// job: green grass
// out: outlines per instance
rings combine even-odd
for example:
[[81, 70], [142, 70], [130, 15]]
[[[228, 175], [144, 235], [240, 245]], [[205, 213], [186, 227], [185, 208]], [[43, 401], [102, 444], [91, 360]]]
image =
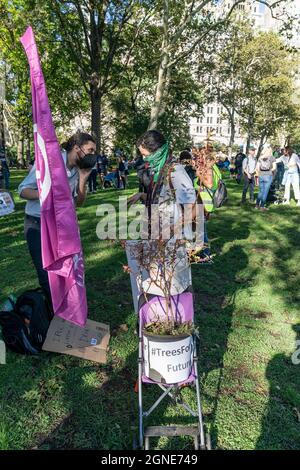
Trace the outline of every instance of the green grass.
[[[296, 449], [300, 447], [300, 426], [296, 410], [300, 411], [300, 365], [293, 365], [291, 359], [296, 340], [300, 335], [299, 304], [300, 297], [299, 286], [300, 245], [299, 221], [300, 209], [295, 206], [272, 207], [268, 213], [256, 212], [250, 204], [239, 207], [241, 188], [235, 182], [227, 180], [230, 198], [228, 205], [218, 210], [209, 223], [209, 234], [213, 253], [217, 254], [213, 266], [193, 266], [193, 282], [195, 294], [195, 317], [200, 330], [200, 370], [204, 420], [211, 434], [214, 449]], [[86, 263], [86, 282], [90, 318], [110, 325], [112, 334], [107, 365], [101, 365], [69, 356], [43, 353], [37, 357], [26, 357], [7, 352], [7, 366], [0, 366], [0, 449], [130, 449], [137, 429], [138, 408], [134, 385], [137, 378], [137, 338], [134, 333], [136, 321], [132, 306], [129, 276], [123, 273], [122, 264], [127, 262], [121, 247], [107, 241], [99, 241], [96, 235], [96, 227], [99, 219], [96, 215], [97, 205], [102, 202], [116, 202], [120, 192], [109, 190], [89, 196], [85, 205], [78, 213]], [[0, 303], [12, 292], [18, 295], [26, 289], [37, 287], [37, 279], [23, 236], [24, 201], [15, 196], [16, 213], [0, 219], [1, 267]], [[183, 423], [193, 424], [195, 420], [165, 400], [146, 423], [157, 425]], [[191, 440], [183, 438], [170, 440], [162, 438], [151, 443], [158, 448], [192, 448]], [[144, 404], [146, 409], [160, 393], [157, 387], [148, 386], [144, 388]], [[195, 405], [195, 389], [186, 387], [182, 393], [190, 405]], [[16, 188], [26, 172], [12, 171], [12, 187]], [[135, 177], [130, 176], [131, 187], [124, 194], [133, 194]], [[128, 330], [119, 327], [127, 323]]]

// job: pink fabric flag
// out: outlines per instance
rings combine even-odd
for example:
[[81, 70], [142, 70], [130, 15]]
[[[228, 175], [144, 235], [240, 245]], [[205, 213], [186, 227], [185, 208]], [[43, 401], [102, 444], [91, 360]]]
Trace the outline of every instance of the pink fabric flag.
[[32, 103], [34, 130], [34, 139], [37, 182], [41, 207], [41, 234], [43, 266], [48, 272], [53, 306], [55, 315], [81, 326], [85, 325], [87, 317], [87, 309], [86, 292], [84, 282], [84, 268], [82, 251], [76, 213], [69, 185], [65, 166], [55, 132], [44, 79], [32, 28], [29, 26], [20, 40], [25, 50], [29, 62], [32, 93]]

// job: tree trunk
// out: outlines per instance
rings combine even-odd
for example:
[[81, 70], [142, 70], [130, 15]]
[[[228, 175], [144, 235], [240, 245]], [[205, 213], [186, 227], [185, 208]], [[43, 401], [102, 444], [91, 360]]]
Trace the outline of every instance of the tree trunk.
[[101, 93], [97, 85], [91, 84], [90, 88], [91, 110], [91, 125], [92, 135], [95, 137], [96, 141], [97, 152], [100, 153], [101, 143], [101, 107], [102, 99]]
[[4, 116], [4, 103], [0, 103], [0, 148], [3, 148], [5, 152], [6, 149], [5, 140], [5, 135]]
[[26, 131], [26, 143], [25, 141], [26, 150], [25, 155], [26, 153], [26, 164], [28, 165], [31, 159], [31, 147], [30, 149], [31, 143], [31, 134], [29, 128], [29, 126]]
[[18, 141], [17, 156], [17, 167], [20, 168], [24, 168], [25, 164], [24, 159], [24, 138], [22, 134], [21, 138], [20, 136]]
[[246, 151], [246, 155], [248, 155], [248, 154], [252, 139], [253, 126], [252, 124], [253, 122], [252, 117], [249, 117], [248, 122], [248, 133], [247, 138]]
[[166, 104], [167, 90], [168, 84], [170, 77], [170, 70], [169, 66], [170, 62], [170, 57], [168, 48], [169, 46], [169, 0], [163, 0], [163, 26], [162, 51], [160, 63], [158, 71], [158, 76], [156, 88], [155, 93], [155, 97], [154, 102], [151, 109], [150, 122], [149, 120], [148, 130], [151, 130], [157, 128], [159, 118], [164, 114]]
[[263, 133], [260, 138], [260, 140], [257, 152], [257, 157], [258, 159], [262, 151], [263, 147], [265, 143], [265, 139], [266, 135], [267, 134]]
[[165, 108], [165, 104], [164, 99], [167, 94], [167, 80], [168, 68], [169, 56], [167, 52], [163, 52], [162, 59], [159, 68], [158, 75], [158, 79], [156, 89], [154, 102], [151, 109], [151, 114], [148, 129], [149, 130], [155, 129], [157, 126], [159, 117], [163, 114]]
[[228, 151], [228, 155], [229, 159], [231, 158], [232, 154], [232, 148], [234, 144], [235, 138], [235, 131], [234, 112], [234, 108], [230, 114], [229, 113], [230, 127], [230, 137]]

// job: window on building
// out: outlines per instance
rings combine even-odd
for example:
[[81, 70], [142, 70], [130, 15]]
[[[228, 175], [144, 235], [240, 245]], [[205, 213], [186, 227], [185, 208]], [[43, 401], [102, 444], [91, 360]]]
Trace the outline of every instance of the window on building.
[[209, 119], [211, 118], [207, 117], [207, 125], [209, 123]]
[[200, 128], [200, 134], [202, 134], [202, 125]]
[[197, 135], [199, 132], [199, 126], [197, 126]]
[[208, 105], [207, 110], [208, 115], [210, 112], [210, 107]]
[[219, 128], [220, 136], [222, 133], [222, 127]]
[[210, 117], [210, 122], [212, 125], [213, 119], [213, 117]]
[[220, 108], [218, 106], [217, 111], [218, 116], [220, 113]]
[[216, 134], [220, 133], [219, 132], [219, 127], [216, 127]]

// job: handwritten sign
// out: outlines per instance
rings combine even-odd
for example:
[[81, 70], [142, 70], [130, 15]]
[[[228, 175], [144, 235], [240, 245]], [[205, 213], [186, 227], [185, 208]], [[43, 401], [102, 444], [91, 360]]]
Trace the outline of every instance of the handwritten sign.
[[9, 192], [0, 192], [0, 216], [4, 216], [14, 212], [15, 208], [14, 203], [12, 197]]
[[110, 337], [109, 329], [109, 325], [96, 322], [91, 320], [87, 320], [86, 326], [82, 328], [72, 323], [55, 316], [52, 320], [48, 331], [46, 339], [43, 345], [43, 350], [66, 354], [101, 363], [106, 363], [106, 352]]

